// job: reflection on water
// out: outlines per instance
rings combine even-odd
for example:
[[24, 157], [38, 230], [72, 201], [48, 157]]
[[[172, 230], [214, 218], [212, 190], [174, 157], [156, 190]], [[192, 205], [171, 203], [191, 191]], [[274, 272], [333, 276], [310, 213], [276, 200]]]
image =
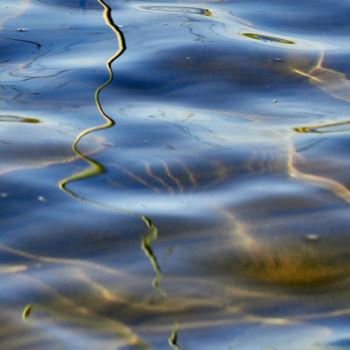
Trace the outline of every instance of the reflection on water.
[[0, 60], [0, 136], [1, 162], [0, 200], [2, 204], [0, 254], [1, 349], [226, 349], [255, 350], [346, 349], [349, 345], [349, 286], [350, 256], [348, 251], [349, 195], [348, 41], [344, 39], [350, 12], [349, 3], [307, 2], [268, 3], [219, 1], [182, 3], [107, 0], [45, 1], [24, 0], [15, 2], [4, 0], [0, 6], [2, 12], [0, 42], [3, 56]]
[[209, 16], [211, 15], [210, 11], [208, 9], [194, 8], [189, 7], [173, 6], [142, 6], [141, 8], [145, 10], [158, 12], [156, 11], [170, 13], [175, 12], [173, 13], [188, 14], [193, 14]]
[[243, 35], [249, 38], [250, 38], [267, 42], [279, 43], [284, 44], [296, 44], [292, 41], [280, 38], [265, 35], [250, 33], [243, 33]]
[[101, 105], [100, 96], [101, 91], [113, 81], [114, 76], [111, 65], [126, 49], [125, 40], [122, 33], [115, 24], [111, 15], [111, 8], [101, 0], [97, 0], [104, 7], [104, 18], [107, 24], [116, 34], [118, 41], [119, 47], [116, 53], [112, 57], [107, 60], [106, 64], [109, 74], [108, 80], [95, 91], [95, 100], [98, 110], [103, 118], [106, 120], [105, 124], [86, 129], [78, 135], [74, 142], [72, 147], [77, 156], [85, 160], [90, 166], [90, 168], [61, 181], [59, 187], [66, 193], [73, 196], [75, 198], [80, 199], [77, 195], [66, 189], [66, 185], [71, 182], [88, 178], [92, 176], [96, 176], [104, 172], [105, 170], [103, 166], [97, 162], [91, 159], [78, 150], [78, 145], [80, 140], [91, 133], [111, 127], [115, 124], [114, 120], [105, 113]]

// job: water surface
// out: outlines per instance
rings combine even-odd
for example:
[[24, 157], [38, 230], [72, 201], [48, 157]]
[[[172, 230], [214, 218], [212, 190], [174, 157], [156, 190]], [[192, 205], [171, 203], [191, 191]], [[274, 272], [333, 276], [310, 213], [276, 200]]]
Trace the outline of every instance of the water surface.
[[348, 1], [193, 1], [189, 2], [92, 0], [5, 0], [1, 2], [0, 39], [0, 105], [0, 199], [2, 203], [0, 251], [1, 349], [153, 349], [326, 350], [349, 349], [349, 283], [350, 261], [348, 241], [350, 191], [349, 172], [349, 47], [348, 38], [350, 7]]

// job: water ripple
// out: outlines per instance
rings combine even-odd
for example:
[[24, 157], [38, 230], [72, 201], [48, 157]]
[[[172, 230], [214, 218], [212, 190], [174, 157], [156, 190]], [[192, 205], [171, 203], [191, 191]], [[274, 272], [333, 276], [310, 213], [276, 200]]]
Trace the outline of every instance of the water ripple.
[[207, 16], [212, 16], [211, 12], [207, 9], [190, 7], [174, 6], [140, 6], [139, 8], [143, 10], [154, 12], [178, 13], [183, 14], [191, 14]]

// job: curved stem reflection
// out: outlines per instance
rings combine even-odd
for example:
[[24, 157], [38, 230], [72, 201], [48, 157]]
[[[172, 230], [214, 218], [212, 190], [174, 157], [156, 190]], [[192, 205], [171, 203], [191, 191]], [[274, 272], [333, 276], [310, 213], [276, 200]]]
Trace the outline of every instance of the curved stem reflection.
[[105, 118], [106, 122], [105, 124], [93, 127], [86, 130], [79, 134], [74, 143], [72, 148], [76, 148], [80, 140], [86, 135], [95, 131], [105, 129], [110, 127], [115, 124], [114, 120], [107, 115], [102, 108], [99, 96], [102, 90], [111, 83], [114, 77], [113, 71], [111, 67], [112, 63], [119, 57], [121, 56], [126, 49], [126, 45], [124, 37], [122, 33], [113, 20], [111, 14], [112, 10], [103, 0], [97, 0], [104, 8], [104, 13], [103, 15], [106, 23], [115, 33], [118, 40], [119, 47], [117, 51], [106, 63], [107, 68], [109, 73], [109, 79], [95, 91], [95, 98], [96, 104], [101, 115]]
[[171, 348], [175, 349], [176, 350], [182, 350], [178, 344], [177, 339], [178, 341], [178, 328], [176, 324], [175, 327], [172, 332], [171, 336], [169, 337], [168, 342]]
[[85, 160], [89, 164], [88, 168], [69, 177], [59, 182], [59, 188], [64, 192], [75, 199], [85, 203], [100, 207], [104, 209], [115, 211], [119, 213], [131, 215], [139, 217], [146, 223], [148, 230], [148, 234], [141, 239], [141, 247], [145, 254], [149, 259], [156, 273], [155, 279], [152, 283], [153, 287], [159, 290], [164, 297], [166, 293], [159, 286], [162, 275], [161, 270], [152, 249], [151, 244], [157, 237], [158, 230], [151, 220], [147, 217], [134, 212], [97, 202], [83, 197], [74, 192], [66, 187], [69, 183], [85, 179], [99, 175], [105, 172], [105, 168], [100, 163], [85, 155], [78, 149], [79, 142], [87, 135], [96, 131], [106, 129], [112, 127], [115, 123], [113, 119], [106, 114], [101, 104], [100, 97], [100, 92], [114, 80], [114, 74], [112, 68], [112, 63], [126, 51], [126, 43], [123, 34], [113, 20], [111, 8], [102, 0], [96, 0], [103, 6], [104, 10], [103, 16], [106, 23], [114, 32], [118, 40], [118, 50], [112, 57], [107, 60], [106, 64], [109, 74], [108, 80], [98, 88], [95, 93], [95, 99], [96, 105], [101, 115], [105, 120], [104, 124], [89, 128], [80, 133], [76, 138], [72, 146], [73, 151], [81, 158]]
[[142, 236], [141, 241], [141, 247], [145, 254], [149, 259], [156, 273], [156, 277], [152, 280], [152, 286], [160, 292], [162, 296], [166, 297], [167, 295], [165, 291], [159, 286], [159, 284], [162, 278], [162, 272], [157, 259], [154, 253], [151, 245], [158, 237], [158, 230], [151, 220], [143, 215], [142, 218], [148, 227], [149, 231], [146, 236]]
[[111, 65], [126, 49], [126, 43], [123, 34], [114, 22], [111, 14], [112, 10], [103, 0], [97, 0], [104, 8], [103, 16], [107, 25], [115, 32], [118, 40], [118, 50], [106, 63], [109, 74], [108, 80], [97, 89], [95, 93], [95, 101], [98, 109], [103, 118], [107, 121], [104, 124], [89, 128], [80, 133], [75, 140], [72, 146], [74, 152], [81, 158], [90, 164], [88, 168], [59, 182], [59, 188], [67, 194], [76, 199], [81, 201], [100, 206], [105, 207], [105, 206], [90, 200], [88, 200], [78, 195], [66, 187], [69, 183], [95, 176], [105, 172], [105, 168], [101, 164], [85, 155], [78, 150], [78, 145], [82, 138], [91, 133], [100, 130], [110, 128], [115, 124], [114, 120], [107, 115], [103, 109], [100, 100], [100, 92], [113, 81], [114, 75]]
[[98, 175], [106, 171], [103, 166], [97, 162], [81, 153], [78, 148], [78, 145], [82, 138], [91, 133], [100, 130], [110, 128], [115, 124], [114, 120], [107, 115], [103, 109], [100, 100], [100, 92], [113, 81], [114, 76], [112, 68], [112, 64], [117, 58], [121, 56], [126, 49], [126, 43], [123, 34], [114, 22], [111, 14], [112, 12], [111, 8], [102, 0], [97, 0], [104, 8], [104, 13], [103, 15], [106, 23], [115, 33], [118, 40], [118, 50], [106, 63], [109, 74], [108, 80], [97, 89], [95, 93], [95, 101], [98, 109], [103, 118], [105, 119], [106, 123], [104, 124], [89, 128], [80, 133], [75, 140], [72, 147], [75, 153], [89, 163], [90, 167], [79, 173], [62, 180], [59, 184], [60, 189], [75, 198], [81, 200], [82, 198], [66, 188], [66, 184], [76, 181]]

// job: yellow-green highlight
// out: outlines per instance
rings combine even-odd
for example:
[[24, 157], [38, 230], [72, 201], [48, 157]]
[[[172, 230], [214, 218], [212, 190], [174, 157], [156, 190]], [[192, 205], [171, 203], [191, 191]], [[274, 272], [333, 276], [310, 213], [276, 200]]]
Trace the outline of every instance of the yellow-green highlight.
[[177, 342], [178, 340], [178, 328], [176, 324], [175, 326], [170, 337], [169, 336], [168, 342], [171, 348], [175, 349], [176, 350], [182, 350], [178, 344]]
[[107, 60], [106, 64], [109, 74], [108, 80], [97, 89], [95, 93], [95, 101], [98, 109], [101, 115], [105, 120], [105, 124], [99, 125], [85, 130], [78, 135], [72, 146], [73, 151], [81, 158], [85, 160], [89, 164], [88, 168], [59, 182], [59, 188], [64, 192], [75, 199], [85, 203], [90, 204], [109, 210], [115, 211], [121, 213], [140, 217], [145, 221], [149, 230], [149, 234], [145, 237], [142, 237], [141, 244], [142, 249], [150, 260], [157, 274], [156, 278], [151, 284], [160, 291], [163, 296], [167, 295], [159, 286], [162, 275], [159, 265], [152, 249], [151, 244], [158, 236], [158, 231], [157, 229], [151, 220], [139, 214], [112, 206], [103, 204], [83, 197], [72, 191], [66, 187], [69, 183], [100, 175], [105, 172], [105, 168], [101, 164], [85, 155], [79, 151], [78, 146], [79, 142], [86, 136], [91, 133], [100, 130], [106, 129], [111, 127], [115, 124], [114, 120], [107, 115], [102, 107], [100, 100], [100, 92], [113, 81], [114, 76], [112, 68], [112, 64], [117, 58], [121, 56], [126, 49], [126, 45], [124, 37], [122, 33], [114, 22], [112, 16], [112, 10], [103, 0], [97, 0], [104, 8], [103, 15], [106, 23], [114, 32], [118, 40], [118, 50], [111, 58]]
[[106, 62], [106, 64], [109, 74], [108, 80], [97, 89], [95, 93], [95, 101], [98, 109], [103, 118], [106, 120], [106, 124], [99, 125], [85, 130], [78, 135], [72, 147], [74, 152], [89, 163], [90, 167], [83, 171], [68, 178], [63, 180], [59, 184], [59, 188], [71, 196], [78, 198], [72, 192], [66, 189], [66, 185], [69, 183], [80, 180], [99, 175], [105, 171], [104, 167], [97, 162], [81, 153], [78, 149], [78, 144], [83, 137], [93, 132], [111, 127], [115, 124], [114, 120], [105, 113], [101, 105], [100, 98], [100, 94], [103, 89], [111, 83], [114, 77], [113, 71], [111, 67], [112, 63], [126, 50], [126, 43], [123, 34], [115, 24], [111, 15], [111, 9], [103, 0], [97, 0], [104, 8], [104, 13], [103, 15], [106, 23], [115, 33], [119, 44], [117, 52]]
[[296, 43], [293, 41], [281, 38], [270, 36], [262, 34], [252, 33], [243, 33], [242, 35], [250, 38], [253, 39], [257, 40], [270, 42], [280, 44], [288, 44], [292, 45]]
[[[297, 160], [303, 156], [299, 155], [295, 147], [292, 137], [294, 135], [290, 135], [288, 142], [289, 146], [288, 155], [288, 169], [289, 175], [293, 178], [300, 179], [304, 181], [309, 182], [313, 185], [318, 187], [323, 188], [332, 192], [338, 197], [344, 200], [345, 202], [350, 203], [350, 190], [345, 185], [338, 181], [322, 176], [304, 172], [298, 168], [296, 164]], [[347, 122], [344, 123], [332, 124], [309, 126], [298, 128], [297, 127], [294, 131], [298, 133], [306, 133], [311, 131], [309, 130], [318, 130], [320, 129], [338, 125], [346, 125]]]
[[32, 304], [28, 304], [24, 309], [22, 313], [22, 316], [23, 320], [27, 319], [30, 315], [33, 308], [33, 305]]
[[[28, 304], [24, 309], [22, 313], [22, 317], [25, 322], [32, 314], [34, 309], [39, 310], [42, 312], [54, 315], [57, 318], [68, 318], [68, 321], [88, 327], [100, 329], [106, 332], [110, 332], [123, 339], [123, 340], [115, 339], [116, 349], [120, 349], [126, 346], [131, 346], [136, 349], [141, 350], [150, 350], [152, 349], [148, 343], [142, 339], [128, 326], [116, 320], [96, 315], [88, 309], [77, 307], [74, 311], [79, 313], [75, 314], [70, 312], [60, 312], [52, 308], [40, 305]], [[77, 306], [73, 301], [72, 303], [73, 308]], [[121, 345], [116, 345], [121, 343]]]
[[331, 133], [348, 132], [350, 131], [349, 129], [345, 129], [339, 128], [338, 127], [346, 126], [350, 126], [350, 121], [346, 121], [344, 122], [332, 123], [315, 125], [313, 126], [308, 126], [295, 128], [294, 131], [298, 133], [310, 133], [327, 134]]
[[154, 253], [151, 245], [158, 237], [158, 230], [151, 220], [143, 215], [142, 218], [147, 225], [149, 229], [147, 236], [142, 236], [141, 243], [141, 247], [145, 254], [149, 259], [156, 273], [156, 276], [152, 282], [153, 287], [157, 289], [161, 294], [161, 295], [165, 297], [166, 293], [159, 285], [162, 278], [162, 272], [156, 257]]
[[335, 70], [330, 68], [323, 67], [325, 54], [324, 49], [321, 48], [320, 56], [315, 66], [309, 70], [299, 69], [299, 67], [293, 67], [292, 70], [294, 72], [309, 79], [310, 83], [316, 86], [323, 91], [337, 99], [349, 102], [350, 100], [350, 82], [344, 73]]

